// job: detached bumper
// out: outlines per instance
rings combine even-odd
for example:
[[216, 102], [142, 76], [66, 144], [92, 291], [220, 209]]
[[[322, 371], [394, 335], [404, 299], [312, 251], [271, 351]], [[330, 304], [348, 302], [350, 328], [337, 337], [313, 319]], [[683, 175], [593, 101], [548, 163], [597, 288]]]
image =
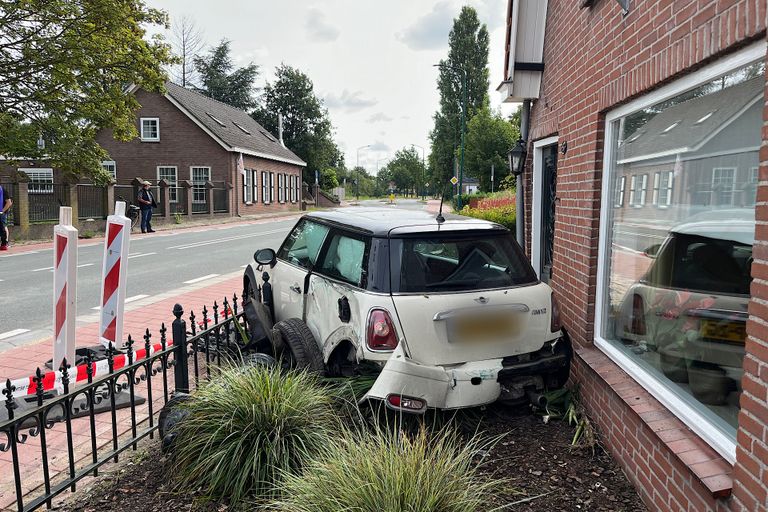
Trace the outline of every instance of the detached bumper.
[[509, 389], [520, 387], [524, 395], [524, 389], [532, 387], [541, 388], [557, 377], [565, 382], [570, 362], [570, 343], [564, 351], [566, 338], [560, 338], [558, 342], [548, 343], [541, 350], [534, 353], [498, 359], [470, 362], [450, 367], [422, 365], [406, 357], [399, 346], [387, 362], [378, 378], [363, 400], [372, 399], [386, 400], [389, 395], [400, 395], [426, 401], [428, 408], [451, 409], [473, 407], [491, 403], [509, 394]]

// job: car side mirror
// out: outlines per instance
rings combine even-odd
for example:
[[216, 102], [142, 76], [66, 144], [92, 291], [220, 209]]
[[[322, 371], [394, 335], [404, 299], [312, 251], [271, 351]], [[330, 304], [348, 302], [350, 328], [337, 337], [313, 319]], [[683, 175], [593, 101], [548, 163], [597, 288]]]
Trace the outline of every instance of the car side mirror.
[[650, 258], [655, 258], [660, 250], [661, 246], [660, 244], [655, 244], [645, 249], [644, 252], [645, 255]]
[[276, 254], [274, 250], [270, 248], [266, 248], [258, 250], [254, 254], [254, 260], [260, 265], [269, 265], [270, 267], [274, 267], [276, 260]]

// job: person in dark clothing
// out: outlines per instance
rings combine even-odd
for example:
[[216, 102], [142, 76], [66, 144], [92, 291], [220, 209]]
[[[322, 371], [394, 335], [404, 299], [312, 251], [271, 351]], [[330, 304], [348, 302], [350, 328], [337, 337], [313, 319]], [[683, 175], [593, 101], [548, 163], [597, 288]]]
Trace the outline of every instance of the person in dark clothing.
[[147, 181], [144, 181], [142, 187], [137, 196], [137, 200], [141, 211], [141, 229], [142, 233], [151, 233], [155, 232], [151, 226], [151, 220], [153, 208], [157, 206], [155, 199], [150, 189], [151, 182]]
[[0, 251], [7, 251], [8, 249], [7, 214], [13, 203], [12, 198], [8, 195], [4, 188], [0, 184]]

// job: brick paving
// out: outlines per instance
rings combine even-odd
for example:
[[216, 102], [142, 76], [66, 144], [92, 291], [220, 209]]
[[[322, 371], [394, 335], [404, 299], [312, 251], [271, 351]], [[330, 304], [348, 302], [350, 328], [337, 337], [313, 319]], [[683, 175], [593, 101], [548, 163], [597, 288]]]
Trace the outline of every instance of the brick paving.
[[[172, 308], [178, 302], [185, 310], [184, 317], [188, 321], [190, 310], [200, 319], [203, 305], [210, 309], [215, 300], [220, 304], [225, 296], [229, 301], [235, 293], [239, 295], [242, 289], [242, 274], [238, 272], [210, 280], [206, 283], [185, 287], [152, 299], [126, 312], [124, 332], [143, 344], [143, 334], [149, 327], [153, 342], [159, 342], [159, 328], [163, 322], [168, 329], [169, 343], [171, 338], [170, 329], [173, 319]], [[52, 356], [52, 339], [48, 338], [22, 347], [6, 350], [0, 353], [0, 377], [2, 381], [30, 376]], [[40, 438], [28, 436], [25, 443], [18, 445], [21, 476], [24, 494], [28, 494], [27, 501], [41, 493], [43, 484], [42, 460]], [[48, 467], [54, 484], [64, 478], [69, 468], [66, 439], [66, 427], [62, 421], [46, 431], [46, 446], [49, 460]], [[72, 431], [76, 469], [84, 467], [91, 462], [92, 448], [89, 417], [72, 420]], [[10, 452], [0, 452], [0, 510], [15, 510], [14, 480]], [[112, 418], [110, 412], [95, 415], [96, 442], [98, 451], [103, 453], [112, 448]], [[77, 347], [97, 344], [98, 322], [93, 322], [77, 328]], [[122, 408], [116, 412], [116, 425], [119, 438], [131, 432], [131, 408]], [[151, 378], [153, 409], [156, 415], [165, 400], [161, 375]], [[135, 412], [140, 431], [148, 425], [148, 402], [136, 407]], [[147, 383], [143, 381], [135, 387], [136, 396], [147, 397]], [[173, 370], [168, 372], [168, 389], [173, 390]], [[205, 362], [200, 360], [200, 369], [204, 368]], [[0, 436], [0, 443], [6, 442], [4, 436]]]

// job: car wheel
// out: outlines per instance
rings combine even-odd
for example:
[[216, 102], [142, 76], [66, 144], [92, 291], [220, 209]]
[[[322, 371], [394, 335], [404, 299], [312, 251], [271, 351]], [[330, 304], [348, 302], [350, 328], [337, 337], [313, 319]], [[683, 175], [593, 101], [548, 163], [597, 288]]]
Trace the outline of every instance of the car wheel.
[[183, 407], [179, 407], [179, 405], [189, 400], [191, 395], [184, 393], [174, 393], [168, 402], [164, 405], [159, 414], [158, 423], [158, 428], [162, 445], [163, 452], [167, 452], [172, 449], [172, 445], [177, 433], [173, 431], [175, 427], [187, 417], [189, 413]]
[[274, 327], [283, 342], [283, 349], [278, 355], [284, 368], [299, 368], [322, 374], [325, 368], [322, 354], [313, 335], [305, 323], [296, 317], [278, 322]]

